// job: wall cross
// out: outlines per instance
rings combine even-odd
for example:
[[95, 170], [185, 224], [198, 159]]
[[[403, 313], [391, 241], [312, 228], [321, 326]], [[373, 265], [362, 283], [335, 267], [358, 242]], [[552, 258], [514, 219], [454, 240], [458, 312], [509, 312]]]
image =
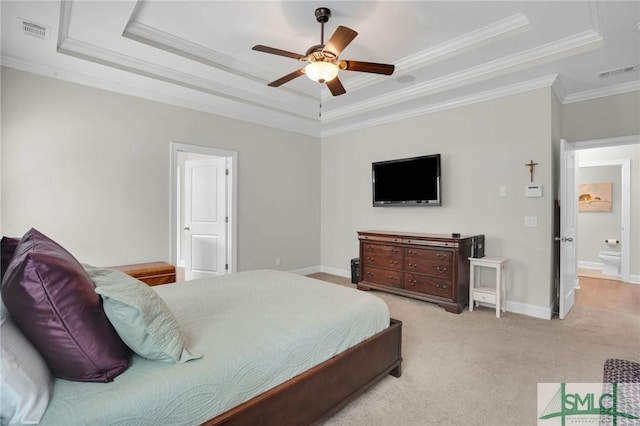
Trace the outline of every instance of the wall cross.
[[537, 165], [539, 165], [539, 163], [534, 163], [532, 159], [529, 163], [528, 163], [524, 165], [530, 168], [531, 183], [532, 181], [533, 183], [533, 179], [534, 167]]

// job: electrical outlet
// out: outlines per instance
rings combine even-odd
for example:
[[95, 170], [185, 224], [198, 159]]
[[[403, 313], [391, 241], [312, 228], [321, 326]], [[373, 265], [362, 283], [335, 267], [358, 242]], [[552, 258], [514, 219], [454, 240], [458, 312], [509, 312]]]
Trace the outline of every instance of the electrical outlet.
[[502, 197], [506, 197], [507, 195], [507, 187], [505, 186], [500, 186], [499, 191], [499, 195]]
[[280, 266], [281, 264], [281, 259], [279, 258], [275, 258], [275, 266]]
[[537, 227], [538, 225], [537, 220], [537, 216], [528, 216], [526, 217], [525, 218], [525, 227]]

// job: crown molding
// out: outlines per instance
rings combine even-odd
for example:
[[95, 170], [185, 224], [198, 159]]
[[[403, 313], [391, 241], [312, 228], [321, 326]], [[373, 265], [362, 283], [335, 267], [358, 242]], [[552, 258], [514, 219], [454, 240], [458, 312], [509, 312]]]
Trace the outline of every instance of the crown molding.
[[[59, 23], [59, 34], [57, 44], [57, 52], [92, 62], [196, 91], [252, 107], [260, 108], [292, 118], [313, 122], [319, 121], [314, 112], [304, 103], [304, 99], [294, 103], [275, 100], [271, 97], [259, 96], [247, 91], [219, 83], [155, 64], [147, 61], [121, 54], [88, 43], [73, 39], [69, 35], [69, 30], [73, 0], [61, 1], [61, 9]], [[137, 12], [139, 2], [132, 11], [132, 17]], [[299, 112], [309, 110], [308, 116]], [[309, 96], [306, 102], [316, 100]], [[131, 17], [127, 25], [132, 25], [133, 21]]]
[[397, 91], [390, 95], [380, 96], [333, 110], [323, 114], [323, 122], [329, 122], [360, 114], [364, 112], [385, 107], [417, 98], [468, 85], [523, 69], [529, 68], [540, 64], [574, 55], [601, 46], [603, 41], [601, 36], [596, 32], [590, 30], [524, 51], [441, 77]]
[[293, 118], [317, 122], [317, 118], [296, 112], [304, 109], [301, 104], [294, 106], [273, 100], [273, 98], [258, 96], [252, 93], [178, 71], [139, 59], [117, 53], [94, 45], [69, 38], [67, 38], [59, 44], [57, 52], [63, 54], [124, 71], [196, 91], [224, 99], [286, 115]]
[[316, 137], [320, 135], [320, 124], [318, 120], [312, 121], [296, 119], [273, 112], [245, 105], [242, 109], [238, 105], [224, 99], [215, 99], [215, 102], [201, 102], [189, 97], [182, 97], [169, 95], [156, 90], [150, 90], [116, 80], [99, 78], [93, 75], [76, 72], [57, 67], [53, 67], [26, 61], [2, 55], [0, 59], [1, 65], [18, 70], [107, 91], [154, 101], [174, 106], [212, 114], [228, 118]]
[[640, 91], [640, 81], [633, 81], [631, 82], [623, 83], [613, 86], [611, 86], [579, 92], [567, 95], [563, 98], [562, 103], [566, 104], [584, 101], [594, 99], [636, 91]]
[[[254, 73], [257, 67], [253, 64], [243, 62], [229, 56], [181, 38], [147, 25], [139, 23], [131, 19], [121, 36], [164, 51], [220, 70], [239, 77], [244, 78], [266, 85], [271, 81]], [[280, 89], [298, 96], [316, 101], [318, 97], [286, 87]]]
[[566, 97], [568, 93], [564, 85], [561, 80], [561, 78], [557, 78], [552, 85], [552, 89], [556, 96], [556, 97], [560, 103], [564, 103], [563, 102]]
[[[395, 63], [396, 70], [395, 75], [403, 75], [415, 70], [484, 46], [497, 41], [522, 33], [530, 28], [530, 22], [525, 15], [519, 13], [512, 16], [447, 41], [438, 45], [401, 59]], [[349, 81], [349, 92], [353, 92], [380, 82], [380, 76], [364, 74]], [[329, 99], [332, 95], [328, 89], [323, 89], [322, 96], [323, 100]]]
[[468, 96], [460, 97], [455, 99], [405, 111], [351, 124], [320, 132], [322, 138], [335, 135], [407, 119], [464, 106], [522, 93], [543, 88], [551, 87], [558, 78], [557, 74], [547, 76], [478, 93]]
[[[390, 106], [424, 97], [424, 103], [429, 102], [428, 95], [463, 87], [594, 49], [603, 45], [600, 2], [590, 0], [588, 4], [593, 29], [569, 36], [534, 48], [405, 88], [390, 95], [374, 97], [346, 107], [330, 109], [330, 101], [323, 105], [322, 119], [318, 118], [316, 109], [318, 97], [284, 87], [279, 90], [285, 92], [281, 98], [252, 93], [246, 86], [266, 83], [261, 70], [216, 51], [180, 38], [135, 21], [138, 1], [123, 32], [123, 36], [230, 74], [229, 80], [248, 80], [246, 85], [239, 84], [237, 89], [228, 84], [190, 74], [131, 56], [121, 54], [68, 37], [73, 5], [73, 0], [61, 0], [57, 45], [58, 52], [187, 90], [171, 90], [172, 94], [164, 94], [161, 85], [156, 91], [151, 84], [142, 89], [129, 82], [103, 79], [88, 71], [80, 73], [1, 56], [3, 65], [29, 72], [231, 118], [317, 137], [324, 137], [383, 124], [550, 86], [562, 104], [570, 103], [640, 90], [640, 81], [630, 82], [604, 88], [569, 94], [557, 75], [540, 78], [387, 115], [384, 109]], [[399, 60], [396, 64], [396, 73], [406, 74], [412, 71], [525, 31], [531, 27], [526, 15], [518, 14]], [[352, 92], [380, 82], [380, 76], [363, 74], [349, 81], [348, 90]], [[323, 101], [330, 97], [327, 89], [320, 94]], [[351, 123], [342, 125], [343, 118]]]

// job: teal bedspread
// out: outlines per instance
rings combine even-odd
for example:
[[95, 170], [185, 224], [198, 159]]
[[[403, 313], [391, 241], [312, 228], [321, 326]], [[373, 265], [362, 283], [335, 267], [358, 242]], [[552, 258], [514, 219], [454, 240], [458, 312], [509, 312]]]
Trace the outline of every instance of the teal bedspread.
[[385, 303], [376, 296], [350, 288], [280, 271], [262, 270], [152, 287], [167, 303], [179, 321], [188, 346], [204, 357], [181, 365], [150, 361], [134, 355], [130, 368], [110, 383], [83, 383], [56, 379], [52, 399], [41, 425], [192, 425], [201, 423], [299, 374], [373, 335], [389, 326], [389, 312]]

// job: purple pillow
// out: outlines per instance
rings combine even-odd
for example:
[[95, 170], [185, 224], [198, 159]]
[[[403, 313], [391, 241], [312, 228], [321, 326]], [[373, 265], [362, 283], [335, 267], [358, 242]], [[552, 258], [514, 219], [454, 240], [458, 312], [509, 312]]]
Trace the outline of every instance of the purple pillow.
[[35, 229], [30, 229], [19, 242], [2, 284], [2, 299], [14, 322], [41, 354], [55, 376], [68, 380], [98, 382], [108, 382], [128, 368], [129, 362], [129, 350], [119, 338], [107, 318], [102, 308], [101, 299], [87, 273], [77, 260], [65, 249]]
[[0, 241], [0, 283], [3, 277], [12, 258], [16, 248], [20, 240], [19, 238], [3, 237]]

